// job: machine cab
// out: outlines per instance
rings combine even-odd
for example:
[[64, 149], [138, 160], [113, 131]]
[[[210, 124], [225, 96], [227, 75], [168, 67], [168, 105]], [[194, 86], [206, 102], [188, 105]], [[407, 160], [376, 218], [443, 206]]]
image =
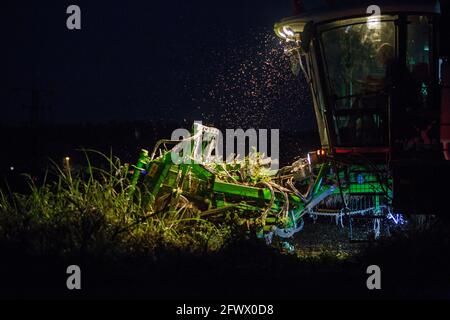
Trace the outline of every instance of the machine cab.
[[275, 25], [275, 33], [286, 42], [286, 53], [291, 56], [292, 70], [302, 70], [311, 88], [322, 146], [334, 154], [351, 152], [401, 155], [406, 152], [415, 151], [431, 152], [439, 143], [439, 116], [440, 110], [438, 88], [437, 23], [439, 12], [439, 3], [431, 1], [390, 1], [379, 1], [377, 6], [359, 1], [329, 1], [325, 4], [314, 2], [309, 6], [303, 2], [299, 15], [285, 19]]

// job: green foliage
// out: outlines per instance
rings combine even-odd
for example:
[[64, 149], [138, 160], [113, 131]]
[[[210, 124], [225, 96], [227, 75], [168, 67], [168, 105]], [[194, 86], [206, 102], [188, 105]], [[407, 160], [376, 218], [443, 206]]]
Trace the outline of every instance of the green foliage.
[[[54, 163], [50, 172], [39, 186], [28, 176], [30, 191], [26, 194], [15, 193], [9, 190], [0, 191], [0, 244], [33, 254], [47, 254], [68, 256], [73, 255], [101, 255], [138, 254], [151, 253], [161, 247], [179, 248], [185, 250], [199, 252], [219, 250], [224, 244], [231, 231], [228, 227], [217, 226], [194, 215], [188, 217], [180, 216], [175, 212], [157, 213], [143, 201], [146, 191], [138, 187], [130, 197], [129, 165], [123, 165], [118, 158], [104, 155], [95, 151], [85, 151], [87, 165], [81, 171], [70, 168], [61, 168]], [[92, 154], [102, 157], [102, 168], [92, 167], [90, 159]]]
[[231, 163], [224, 163], [220, 162], [207, 165], [214, 172], [219, 179], [231, 183], [242, 183], [242, 184], [255, 186], [264, 182], [269, 182], [274, 174], [267, 165], [262, 164], [266, 158], [263, 153], [257, 152], [255, 147], [250, 154], [239, 161], [236, 160]]

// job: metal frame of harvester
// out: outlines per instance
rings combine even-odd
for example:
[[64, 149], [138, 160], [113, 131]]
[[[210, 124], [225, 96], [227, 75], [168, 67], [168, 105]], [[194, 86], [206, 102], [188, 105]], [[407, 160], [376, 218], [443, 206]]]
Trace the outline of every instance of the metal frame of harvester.
[[[311, 153], [305, 158], [298, 159], [291, 165], [274, 172], [267, 167], [271, 160], [263, 155], [254, 154], [249, 157], [226, 162], [211, 160], [211, 151], [199, 159], [195, 157], [194, 152], [184, 156], [183, 161], [174, 161], [174, 155], [178, 155], [183, 145], [190, 144], [189, 150], [212, 150], [211, 146], [218, 141], [209, 133], [215, 129], [195, 123], [193, 137], [183, 140], [160, 140], [151, 154], [146, 150], [142, 150], [132, 181], [133, 188], [140, 182], [145, 188], [146, 199], [156, 212], [175, 212], [181, 216], [197, 214], [203, 219], [234, 222], [247, 228], [268, 239], [275, 235], [282, 238], [290, 238], [303, 227], [303, 218], [306, 214], [316, 216], [320, 215], [334, 216], [338, 219], [360, 215], [375, 219], [379, 225], [379, 220], [385, 218], [390, 207], [389, 202], [391, 191], [388, 187], [391, 183], [385, 173], [371, 168], [369, 172], [365, 166], [356, 164], [350, 167], [344, 166], [326, 155], [323, 149]], [[170, 149], [166, 146], [171, 144], [176, 145]]]

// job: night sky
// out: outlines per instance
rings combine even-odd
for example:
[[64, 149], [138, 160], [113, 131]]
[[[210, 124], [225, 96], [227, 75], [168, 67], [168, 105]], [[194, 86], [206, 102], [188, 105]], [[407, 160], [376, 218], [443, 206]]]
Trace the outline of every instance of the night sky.
[[[0, 75], [0, 101], [3, 111], [0, 123], [20, 124], [29, 122], [29, 110], [23, 107], [31, 103], [31, 88], [40, 89], [42, 109], [41, 121], [45, 123], [131, 121], [185, 121], [202, 120], [208, 123], [225, 125], [231, 127], [285, 127], [301, 129], [310, 128], [314, 121], [308, 90], [303, 80], [290, 74], [286, 58], [282, 54], [282, 49], [272, 31], [273, 24], [283, 17], [292, 15], [291, 0], [205, 1], [77, 1], [10, 1], [2, 2], [2, 71]], [[70, 31], [66, 27], [66, 9], [71, 3], [81, 7], [81, 30]]]

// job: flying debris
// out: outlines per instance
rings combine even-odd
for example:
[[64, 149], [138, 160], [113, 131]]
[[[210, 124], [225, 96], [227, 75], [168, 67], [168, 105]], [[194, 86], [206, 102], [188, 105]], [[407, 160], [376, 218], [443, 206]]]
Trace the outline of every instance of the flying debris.
[[[203, 104], [214, 107], [202, 113], [202, 119], [206, 122], [219, 124], [223, 127], [229, 128], [244, 127], [300, 128], [304, 127], [311, 129], [310, 95], [307, 84], [304, 79], [296, 77], [285, 71], [289, 64], [289, 58], [285, 56], [277, 38], [268, 29], [252, 33], [251, 39], [244, 39], [223, 52], [212, 52], [213, 60], [222, 66], [209, 89], [203, 94], [207, 97]], [[303, 117], [305, 113], [310, 117], [306, 119]]]

